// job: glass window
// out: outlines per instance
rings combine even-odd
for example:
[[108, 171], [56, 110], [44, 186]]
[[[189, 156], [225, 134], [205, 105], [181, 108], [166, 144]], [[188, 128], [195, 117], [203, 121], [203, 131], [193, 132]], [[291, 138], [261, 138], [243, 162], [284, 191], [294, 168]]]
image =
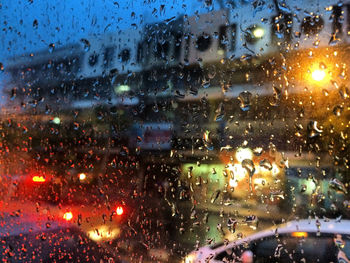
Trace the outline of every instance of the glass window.
[[[4, 237], [17, 243], [13, 248], [3, 242], [0, 250], [8, 261], [49, 261], [48, 256], [57, 261], [76, 261], [73, 251], [81, 253], [80, 261], [97, 262], [105, 248], [115, 261], [132, 262], [196, 262], [200, 260], [256, 262], [323, 261], [346, 262], [349, 258], [348, 240], [350, 225], [350, 185], [349, 178], [350, 112], [349, 51], [350, 1], [205, 0], [99, 1], [27, 1], [1, 1], [0, 48], [0, 227], [14, 226]], [[80, 238], [70, 238], [65, 229], [76, 230], [86, 245], [79, 251]], [[284, 234], [252, 241], [252, 235], [263, 237], [266, 229]], [[293, 230], [319, 233], [302, 238], [293, 236]], [[36, 233], [24, 227], [43, 221], [43, 225]], [[61, 224], [60, 234], [51, 226]], [[43, 241], [37, 232], [47, 236]], [[235, 247], [232, 242], [244, 243]], [[15, 224], [9, 219], [19, 219]]]

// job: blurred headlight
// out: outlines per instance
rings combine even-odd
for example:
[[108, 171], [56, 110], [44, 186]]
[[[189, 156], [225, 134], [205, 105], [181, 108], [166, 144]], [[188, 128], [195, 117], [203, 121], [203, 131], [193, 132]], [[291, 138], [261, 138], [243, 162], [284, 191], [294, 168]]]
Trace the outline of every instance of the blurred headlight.
[[190, 254], [186, 256], [183, 262], [184, 263], [194, 263], [196, 259], [196, 253], [190, 253]]

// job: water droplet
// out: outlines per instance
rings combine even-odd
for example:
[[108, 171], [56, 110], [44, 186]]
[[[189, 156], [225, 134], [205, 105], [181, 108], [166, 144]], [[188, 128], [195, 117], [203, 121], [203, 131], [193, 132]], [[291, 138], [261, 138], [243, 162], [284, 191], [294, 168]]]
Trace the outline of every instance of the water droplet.
[[88, 52], [90, 49], [91, 44], [90, 43], [87, 39], [82, 39], [79, 41], [83, 44], [83, 48], [85, 52]]
[[232, 151], [233, 147], [229, 145], [225, 145], [227, 146], [224, 146], [220, 148], [220, 152], [225, 151]]
[[303, 184], [301, 186], [300, 192], [302, 193], [306, 191], [307, 189], [307, 185]]
[[38, 27], [38, 21], [36, 18], [33, 22], [33, 28], [37, 29]]
[[327, 69], [327, 67], [325, 63], [321, 62], [319, 63], [319, 67], [322, 71], [323, 70]]
[[251, 228], [255, 230], [257, 229], [258, 225], [258, 220], [257, 216], [253, 215], [249, 215], [251, 216], [247, 216], [244, 221], [245, 221], [246, 224]]
[[317, 218], [316, 223], [317, 231], [316, 236], [320, 236], [321, 233], [320, 232], [321, 224]]
[[330, 46], [334, 46], [338, 44], [341, 40], [340, 38], [335, 35], [337, 34], [333, 34], [329, 42], [329, 43]]
[[244, 91], [239, 94], [238, 98], [240, 102], [240, 105], [239, 105], [242, 111], [248, 111], [250, 109], [251, 103], [252, 94], [248, 91]]
[[209, 79], [213, 79], [216, 75], [217, 70], [216, 69], [214, 66], [211, 66], [208, 70], [208, 77]]
[[212, 150], [214, 149], [212, 140], [211, 136], [211, 132], [207, 130], [207, 131], [204, 132], [202, 140], [203, 140], [204, 145], [208, 150]]
[[320, 41], [318, 38], [317, 40], [313, 42], [313, 44], [317, 49], [318, 45], [319, 47]]
[[152, 108], [155, 113], [159, 112], [158, 104], [156, 102], [155, 104]]
[[274, 257], [279, 258], [281, 256], [281, 252], [283, 248], [282, 244], [278, 244], [276, 248], [275, 249], [274, 253]]
[[263, 150], [263, 148], [261, 147], [257, 147], [253, 149], [253, 151], [254, 155], [259, 156], [262, 154]]
[[273, 86], [273, 96], [269, 103], [270, 103], [271, 106], [278, 106], [280, 102], [281, 98], [281, 93], [282, 95], [281, 89], [277, 88], [278, 87]]
[[219, 190], [217, 190], [212, 194], [210, 202], [213, 203], [216, 201], [219, 196], [221, 191]]
[[316, 121], [310, 121], [307, 127], [308, 133], [308, 137], [310, 138], [314, 138], [318, 137], [322, 134], [323, 130], [318, 127], [318, 122]]
[[276, 200], [280, 199], [284, 199], [284, 195], [283, 192], [279, 191], [275, 191], [277, 192], [271, 192], [270, 194], [270, 198], [269, 198], [271, 202], [274, 202], [277, 197], [278, 199]]
[[337, 89], [339, 89], [339, 86], [337, 82], [333, 80], [331, 80], [332, 85]]
[[198, 186], [200, 186], [202, 183], [202, 177], [200, 176], [199, 175], [196, 179], [195, 185]]
[[252, 59], [252, 56], [248, 54], [244, 55], [243, 54], [240, 58], [241, 63], [242, 62], [247, 61]]
[[255, 167], [253, 161], [250, 159], [244, 159], [241, 164], [243, 168], [247, 171], [249, 176], [252, 177], [254, 175], [255, 171]]
[[10, 99], [13, 100], [16, 98], [17, 93], [17, 89], [15, 88], [14, 87], [11, 91], [11, 95]]
[[222, 219], [224, 216], [224, 211], [222, 206], [219, 213], [219, 215]]
[[245, 130], [245, 134], [252, 134], [254, 130], [253, 127], [251, 123], [248, 123]]
[[347, 194], [347, 190], [344, 184], [339, 180], [335, 178], [329, 181], [329, 187], [334, 190], [341, 193]]
[[171, 204], [172, 216], [172, 217], [176, 216], [178, 214], [177, 211], [176, 205], [173, 203]]
[[342, 99], [348, 99], [350, 95], [349, 94], [349, 90], [347, 86], [343, 85], [341, 85], [339, 89], [339, 93]]
[[237, 224], [237, 221], [235, 219], [229, 218], [227, 224], [227, 226], [229, 230], [232, 234], [235, 233]]
[[260, 161], [259, 165], [264, 168], [270, 171], [271, 171], [273, 167], [270, 161], [266, 159], [264, 159]]
[[49, 44], [49, 52], [52, 53], [53, 52], [55, 48], [55, 44], [54, 43], [50, 43], [52, 44]]
[[217, 225], [217, 229], [223, 236], [225, 234], [223, 230], [222, 225], [223, 224], [219, 223]]
[[205, 213], [204, 214], [203, 219], [203, 223], [205, 224], [209, 223], [208, 222], [209, 213], [207, 212]]
[[217, 122], [222, 121], [224, 117], [224, 106], [222, 102], [221, 102], [215, 112], [216, 113], [215, 116], [214, 120]]
[[208, 9], [209, 8], [212, 6], [212, 0], [205, 0], [204, 3], [205, 1], [205, 5]]
[[196, 210], [194, 208], [192, 212], [191, 211], [190, 219], [193, 220], [197, 218]]
[[334, 115], [338, 117], [341, 116], [341, 115], [343, 111], [343, 107], [340, 105], [336, 105], [333, 109], [333, 111]]

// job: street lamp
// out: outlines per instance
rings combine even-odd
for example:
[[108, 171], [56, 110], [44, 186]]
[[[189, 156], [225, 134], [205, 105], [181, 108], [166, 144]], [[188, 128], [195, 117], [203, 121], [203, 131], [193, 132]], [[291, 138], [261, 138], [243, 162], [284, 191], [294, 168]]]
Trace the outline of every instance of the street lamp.
[[54, 117], [52, 120], [53, 123], [57, 125], [58, 125], [62, 122], [61, 121], [59, 117]]
[[236, 152], [236, 158], [240, 164], [243, 160], [248, 159], [252, 159], [253, 157], [253, 153], [251, 149], [247, 148], [238, 148], [238, 150]]
[[257, 27], [255, 29], [254, 27], [253, 33], [252, 31], [254, 37], [257, 38], [261, 38], [263, 37], [265, 33], [263, 28]]
[[311, 72], [312, 79], [318, 82], [323, 81], [326, 76], [326, 72], [324, 70], [320, 69], [316, 69]]

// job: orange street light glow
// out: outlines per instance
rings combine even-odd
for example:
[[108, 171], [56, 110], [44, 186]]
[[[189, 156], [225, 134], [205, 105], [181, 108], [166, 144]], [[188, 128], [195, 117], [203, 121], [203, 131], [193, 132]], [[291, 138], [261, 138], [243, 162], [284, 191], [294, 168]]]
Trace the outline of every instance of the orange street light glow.
[[326, 76], [326, 72], [325, 71], [320, 69], [315, 69], [317, 70], [312, 71], [311, 75], [313, 80], [317, 81], [318, 82], [322, 81]]
[[32, 179], [33, 182], [41, 183], [46, 181], [46, 179], [42, 176], [33, 176]]
[[301, 237], [305, 238], [308, 237], [308, 233], [306, 232], [293, 232], [292, 235], [292, 237], [296, 237], [301, 238]]

